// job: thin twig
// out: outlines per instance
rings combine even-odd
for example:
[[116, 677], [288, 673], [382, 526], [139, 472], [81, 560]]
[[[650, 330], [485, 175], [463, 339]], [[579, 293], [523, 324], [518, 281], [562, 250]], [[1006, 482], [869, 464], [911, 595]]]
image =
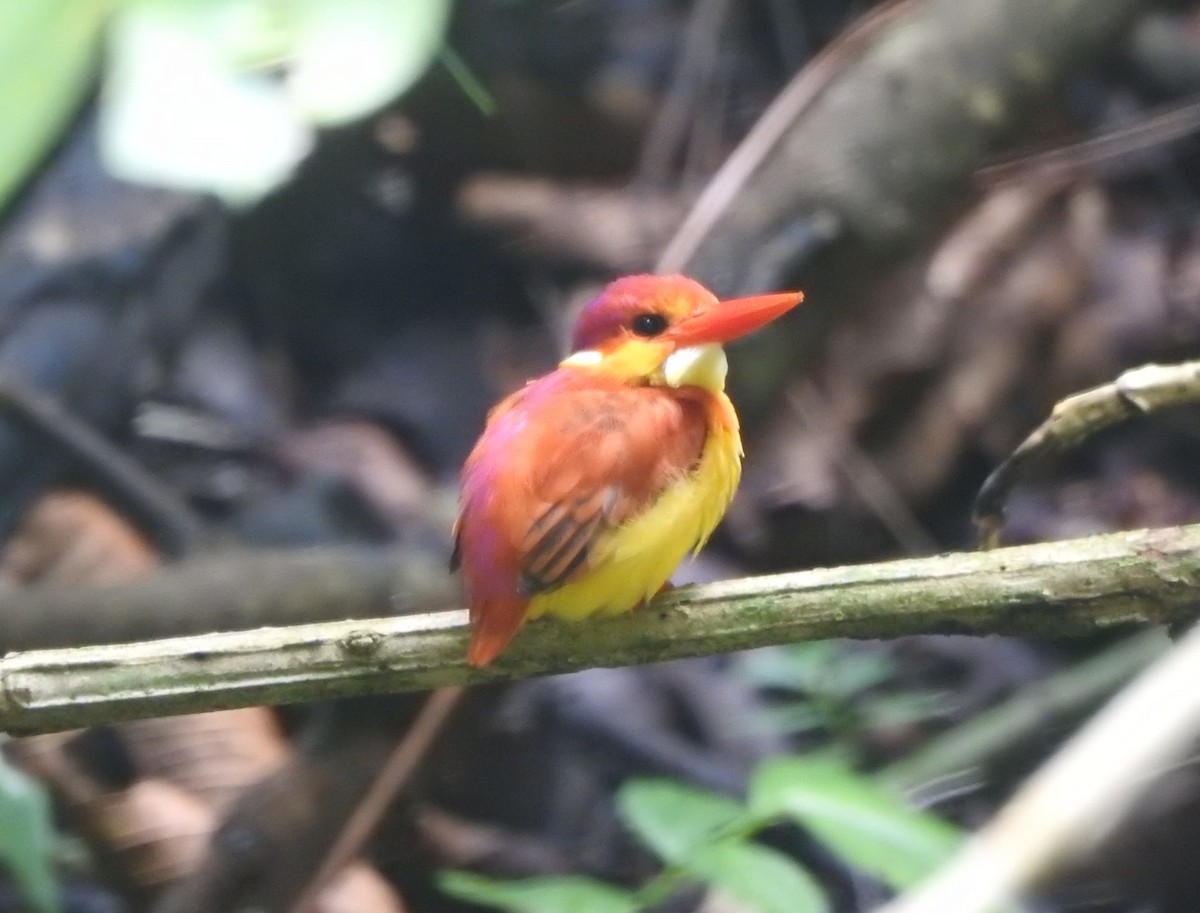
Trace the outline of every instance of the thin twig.
[[85, 422], [65, 411], [53, 397], [7, 382], [0, 385], [0, 406], [37, 433], [54, 442], [79, 465], [86, 468], [104, 489], [123, 504], [169, 557], [179, 557], [201, 545], [209, 534], [204, 523], [180, 497]]
[[849, 29], [828, 45], [784, 87], [706, 186], [658, 260], [656, 273], [674, 273], [684, 269], [704, 238], [708, 234], [767, 156], [794, 123], [844, 67], [848, 59], [855, 57], [878, 38], [880, 34], [922, 0], [894, 0], [872, 10], [853, 23]]
[[990, 474], [977, 495], [973, 512], [983, 548], [991, 548], [998, 544], [1004, 521], [1005, 503], [1013, 488], [1037, 466], [1051, 457], [1074, 447], [1103, 430], [1130, 419], [1171, 407], [1200, 402], [1200, 360], [1170, 365], [1148, 365], [1124, 372], [1113, 382], [1075, 394], [1057, 403], [1048, 418], [1036, 429]]
[[921, 804], [928, 804], [932, 794], [944, 783], [960, 783], [973, 776], [978, 782], [981, 769], [1000, 754], [1010, 755], [1033, 737], [1043, 738], [1046, 732], [1068, 731], [1170, 648], [1170, 639], [1162, 629], [1148, 629], [1124, 640], [1086, 660], [1022, 688], [1000, 704], [931, 739], [912, 754], [888, 766], [881, 773], [882, 780]]
[[322, 890], [358, 855], [397, 795], [411, 780], [450, 718], [465, 690], [456, 686], [437, 689], [432, 692], [420, 712], [384, 764], [370, 788], [360, 801], [318, 870], [293, 906], [290, 913], [311, 913]]
[[836, 448], [834, 459], [847, 481], [862, 501], [894, 538], [905, 553], [910, 555], [929, 554], [937, 551], [936, 542], [891, 482], [880, 470], [873, 459], [867, 455], [832, 413], [828, 402], [813, 382], [805, 382], [797, 392], [788, 397], [788, 403], [805, 425], [816, 432], [817, 436], [831, 439]]
[[1144, 116], [1132, 123], [1076, 143], [998, 163], [981, 170], [979, 176], [980, 181], [992, 186], [1015, 180], [1024, 180], [1030, 171], [1057, 170], [1074, 170], [1102, 165], [1113, 160], [1188, 137], [1200, 131], [1200, 101], [1187, 101]]
[[1200, 731], [1200, 625], [1108, 705], [1054, 757], [1030, 779], [984, 828], [972, 836], [954, 859], [925, 884], [875, 913], [989, 913], [1017, 897], [1064, 863], [1090, 850], [1114, 829], [1154, 781], [1157, 774], [1191, 747]]
[[718, 55], [723, 25], [728, 17], [730, 0], [699, 0], [691, 11], [675, 73], [645, 137], [636, 170], [637, 181], [651, 186], [661, 186], [667, 174], [670, 162], [688, 131], [689, 125], [696, 120], [693, 113], [697, 98], [702, 97]]

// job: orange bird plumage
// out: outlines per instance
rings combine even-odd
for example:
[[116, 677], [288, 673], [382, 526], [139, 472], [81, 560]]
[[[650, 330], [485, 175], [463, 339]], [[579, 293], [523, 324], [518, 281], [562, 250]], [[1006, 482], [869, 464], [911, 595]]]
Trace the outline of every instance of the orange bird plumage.
[[503, 651], [526, 619], [550, 614], [573, 620], [630, 610], [660, 591], [683, 556], [703, 545], [728, 506], [740, 476], [741, 445], [736, 414], [724, 391], [726, 361], [720, 345], [758, 328], [795, 306], [803, 296], [790, 292], [720, 302], [702, 286], [686, 277], [639, 275], [613, 281], [581, 314], [573, 334], [573, 353], [554, 371], [529, 383], [495, 407], [463, 470], [455, 559], [462, 566], [472, 633], [467, 659], [483, 667]]

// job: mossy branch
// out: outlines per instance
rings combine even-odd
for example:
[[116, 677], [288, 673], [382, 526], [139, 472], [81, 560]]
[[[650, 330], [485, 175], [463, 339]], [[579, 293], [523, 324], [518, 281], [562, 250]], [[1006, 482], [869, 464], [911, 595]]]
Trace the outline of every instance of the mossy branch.
[[[599, 666], [626, 665], [827, 637], [875, 638], [937, 632], [1073, 637], [1125, 625], [1183, 622], [1193, 616], [1200, 579], [1200, 525], [1114, 534], [1032, 546], [812, 571], [681, 588], [633, 615], [578, 625], [549, 622], [530, 623], [495, 666], [481, 671], [465, 666], [466, 612], [458, 611], [275, 627], [118, 644], [14, 652], [0, 659], [0, 727], [13, 733], [70, 728], [126, 719], [258, 704], [273, 704], [532, 676]], [[325, 591], [340, 602], [328, 611], [362, 616], [365, 605], [385, 603], [394, 568], [368, 561], [353, 581]], [[156, 591], [169, 592], [173, 582], [189, 589], [176, 596], [202, 605], [211, 593], [201, 577], [182, 567], [156, 577]], [[97, 591], [106, 602], [137, 598], [141, 590], [134, 584]], [[271, 599], [251, 582], [242, 597], [249, 602]], [[287, 579], [267, 578], [273, 586], [287, 586]], [[0, 618], [9, 597], [0, 598]]]

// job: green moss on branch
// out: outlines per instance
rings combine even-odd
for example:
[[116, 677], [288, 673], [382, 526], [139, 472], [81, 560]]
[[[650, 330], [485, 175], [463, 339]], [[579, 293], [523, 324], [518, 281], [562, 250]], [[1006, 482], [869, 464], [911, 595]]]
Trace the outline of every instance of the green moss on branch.
[[[1116, 534], [1008, 549], [812, 571], [682, 588], [631, 616], [576, 625], [551, 622], [530, 623], [495, 667], [482, 671], [465, 666], [466, 615], [463, 611], [294, 625], [121, 644], [11, 653], [0, 660], [0, 728], [19, 732], [80, 727], [122, 719], [523, 677], [600, 666], [626, 665], [827, 637], [879, 638], [929, 632], [1079, 636], [1118, 626], [1185, 621], [1193, 616], [1200, 573], [1200, 526]], [[368, 562], [354, 584], [327, 591], [352, 604], [358, 591], [377, 601], [387, 568]], [[183, 572], [175, 578], [196, 588], [174, 596], [204, 602], [203, 579]], [[270, 596], [248, 582], [243, 598], [260, 601]], [[105, 599], [120, 600], [121, 587], [108, 587]]]

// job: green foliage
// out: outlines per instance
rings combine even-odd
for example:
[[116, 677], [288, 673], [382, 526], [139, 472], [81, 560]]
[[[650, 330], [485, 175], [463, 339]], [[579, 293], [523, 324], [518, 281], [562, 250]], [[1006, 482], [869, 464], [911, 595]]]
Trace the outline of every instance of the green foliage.
[[41, 787], [8, 763], [0, 753], [0, 861], [15, 881], [32, 911], [36, 913], [58, 913], [60, 908], [57, 884], [53, 867], [53, 832], [48, 801]]
[[622, 819], [645, 845], [668, 863], [679, 864], [702, 846], [722, 837], [753, 831], [758, 823], [742, 805], [727, 797], [671, 780], [647, 779], [628, 782], [622, 787], [616, 798], [618, 811]]
[[101, 148], [110, 169], [130, 179], [218, 193], [232, 202], [252, 202], [287, 178], [312, 145], [315, 127], [344, 124], [377, 108], [409, 88], [440, 50], [451, 0], [125, 0], [114, 15], [110, 35], [110, 61], [101, 116]]
[[127, 179], [219, 194], [231, 202], [252, 202], [284, 181], [312, 147], [316, 128], [345, 124], [376, 109], [406, 91], [440, 53], [464, 89], [480, 105], [490, 99], [458, 58], [442, 47], [452, 0], [0, 0], [0, 189], [0, 207], [7, 202], [62, 133], [73, 111], [91, 88], [98, 46], [107, 25], [108, 49], [99, 109], [101, 153], [112, 172]]
[[930, 815], [911, 809], [880, 785], [829, 759], [791, 758], [770, 760], [757, 770], [750, 783], [749, 808], [762, 817], [788, 816], [800, 821], [841, 856], [877, 876], [898, 890], [906, 888], [928, 875], [955, 850], [961, 838], [956, 828]]
[[632, 832], [667, 865], [660, 875], [633, 893], [590, 879], [549, 877], [510, 882], [451, 872], [442, 880], [444, 890], [458, 897], [518, 913], [627, 913], [661, 901], [684, 880], [697, 879], [759, 913], [827, 913], [829, 904], [816, 880], [789, 857], [753, 840], [757, 832], [786, 818], [801, 822], [850, 864], [874, 874], [899, 890], [928, 874], [954, 851], [961, 837], [953, 826], [906, 806], [871, 779], [829, 759], [785, 758], [766, 762], [753, 775], [748, 803], [669, 780], [641, 780], [628, 783], [617, 793], [617, 810]]
[[651, 850], [682, 873], [696, 877], [725, 892], [762, 913], [821, 913], [829, 909], [820, 888], [810, 876], [784, 855], [747, 839], [764, 824], [744, 807], [728, 797], [668, 780], [642, 780], [629, 782], [617, 794], [617, 808], [623, 820]]
[[443, 891], [462, 900], [521, 913], [623, 913], [632, 913], [641, 906], [638, 895], [597, 880], [580, 876], [567, 876], [534, 878], [517, 881], [502, 881], [462, 872], [446, 872], [440, 876], [439, 885]]
[[889, 655], [834, 640], [809, 642], [756, 651], [746, 656], [743, 669], [754, 684], [788, 696], [768, 711], [766, 720], [776, 729], [796, 735], [820, 734], [852, 752], [856, 750], [865, 731], [878, 727], [894, 726], [928, 720], [937, 716], [943, 700], [942, 693], [896, 686], [897, 668]]
[[71, 115], [88, 90], [102, 24], [114, 0], [0, 0], [0, 137], [0, 208], [6, 203], [58, 138]]
[[445, 45], [439, 55], [439, 61], [469, 100], [485, 116], [495, 115], [498, 107], [495, 99], [461, 57], [449, 45]]
[[760, 913], [828, 913], [830, 907], [822, 889], [815, 879], [786, 855], [770, 848], [743, 839], [725, 838], [700, 846], [680, 864], [684, 870]]

